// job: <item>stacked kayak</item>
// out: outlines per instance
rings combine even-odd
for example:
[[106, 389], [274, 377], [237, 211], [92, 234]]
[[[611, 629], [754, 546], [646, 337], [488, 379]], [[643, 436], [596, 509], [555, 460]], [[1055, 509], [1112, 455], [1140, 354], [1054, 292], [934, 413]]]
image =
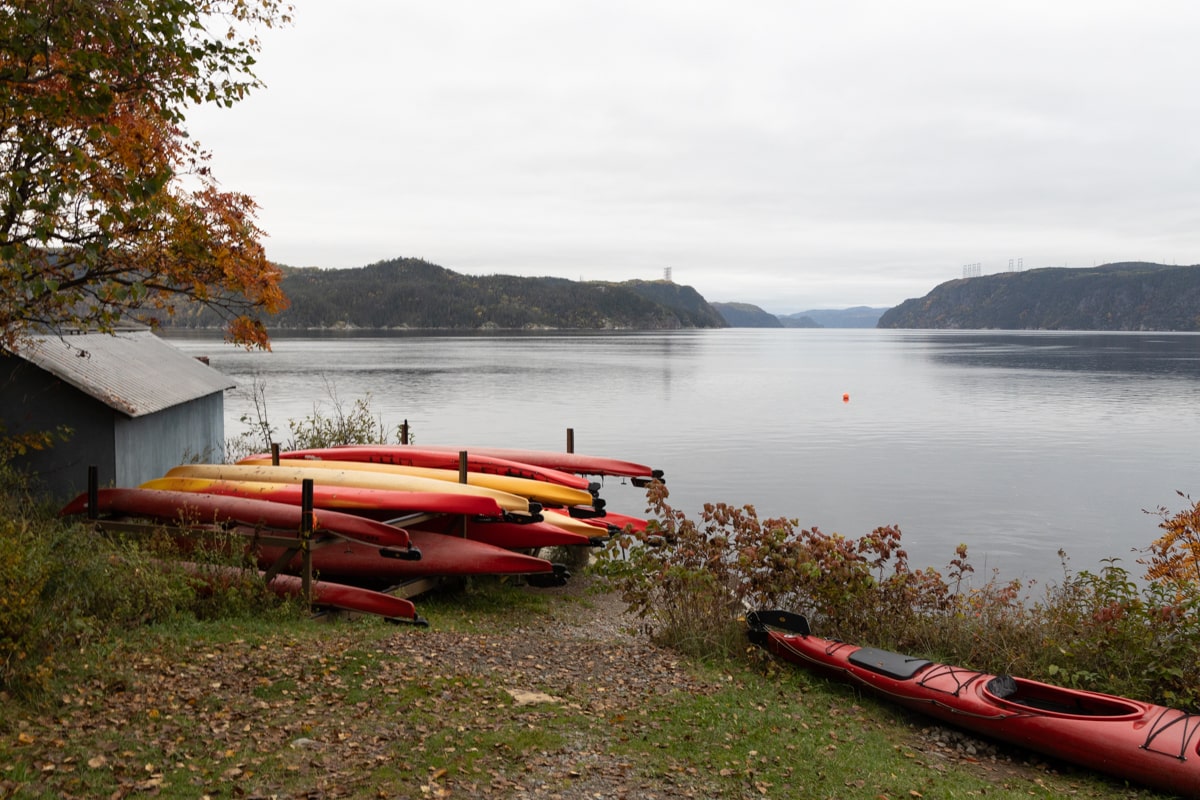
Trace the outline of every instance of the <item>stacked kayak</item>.
[[461, 463], [460, 453], [466, 453], [467, 468], [470, 473], [516, 477], [594, 491], [593, 486], [587, 479], [575, 474], [505, 459], [482, 455], [473, 450], [456, 451], [450, 448], [421, 448], [410, 445], [349, 445], [338, 447], [294, 450], [281, 453], [279, 457], [288, 459], [331, 460], [369, 462], [458, 471]]
[[[402, 620], [423, 623], [416, 611], [415, 605], [408, 599], [360, 587], [322, 581], [312, 581], [309, 587], [314, 604], [352, 611], [375, 614], [390, 620]], [[195, 576], [213, 585], [223, 585], [242, 576], [242, 570], [231, 566], [182, 562], [183, 568]], [[297, 598], [303, 595], [303, 581], [299, 576], [287, 574], [276, 574], [267, 581], [267, 587], [279, 596]], [[265, 579], [267, 575], [260, 571], [259, 576]]]
[[624, 477], [638, 482], [664, 479], [664, 472], [639, 463], [599, 456], [538, 450], [480, 447], [389, 445], [346, 445], [340, 447], [295, 451], [279, 456], [283, 458], [326, 458], [457, 469], [459, 453], [466, 453], [469, 471], [482, 473], [528, 477], [549, 482], [562, 480], [561, 475], [590, 475]]
[[[662, 472], [630, 462], [584, 457], [564, 460], [547, 453], [532, 464], [481, 451], [478, 455], [452, 448], [415, 448], [405, 445], [343, 446], [281, 453], [278, 465], [265, 455], [248, 458], [237, 464], [184, 464], [136, 488], [100, 489], [92, 508], [86, 492], [65, 506], [61, 514], [85, 514], [98, 519], [145, 519], [177, 527], [184, 542], [216, 526], [242, 537], [262, 568], [274, 576], [271, 588], [284, 594], [292, 590], [285, 574], [303, 571], [303, 558], [297, 553], [306, 482], [310, 482], [313, 533], [321, 539], [309, 552], [314, 572], [320, 576], [326, 604], [397, 617], [396, 607], [371, 595], [366, 587], [395, 586], [423, 578], [477, 575], [525, 575], [541, 585], [556, 585], [567, 578], [564, 568], [532, 554], [544, 547], [598, 547], [626, 526], [645, 527], [645, 520], [608, 512], [588, 474], [661, 477]], [[509, 451], [535, 455], [539, 451]]]
[[[437, 481], [457, 487], [485, 488], [526, 498], [531, 501], [561, 506], [592, 506], [598, 499], [587, 489], [520, 477], [467, 472], [465, 484], [459, 482], [459, 472], [455, 470], [408, 466], [366, 461], [323, 459], [306, 460], [289, 458], [284, 460], [281, 455], [281, 465], [273, 468], [313, 469], [349, 473], [362, 472], [374, 475], [390, 476], [400, 480], [411, 478]], [[253, 458], [240, 461], [240, 465], [272, 466], [271, 458]]]
[[905, 707], [979, 734], [1099, 771], [1187, 797], [1200, 797], [1200, 715], [1116, 696], [1064, 688], [1026, 679], [985, 673], [811, 635], [807, 620], [799, 614], [770, 610], [748, 614], [750, 640], [788, 661], [860, 684]]

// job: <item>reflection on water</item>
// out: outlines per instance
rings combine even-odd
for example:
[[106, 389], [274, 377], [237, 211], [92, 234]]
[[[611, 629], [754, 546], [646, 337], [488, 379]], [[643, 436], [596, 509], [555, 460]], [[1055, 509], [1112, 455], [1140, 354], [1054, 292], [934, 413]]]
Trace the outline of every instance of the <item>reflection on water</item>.
[[[1200, 495], [1193, 454], [1200, 435], [1200, 338], [1194, 335], [736, 329], [732, 330], [604, 334], [368, 335], [276, 336], [272, 353], [244, 352], [209, 339], [175, 338], [185, 351], [210, 355], [213, 366], [234, 377], [241, 387], [226, 399], [228, 434], [250, 406], [246, 390], [257, 381], [265, 388], [270, 419], [286, 434], [286, 419], [307, 416], [335, 395], [346, 403], [370, 394], [372, 407], [391, 426], [408, 419], [418, 443], [495, 445], [563, 449], [566, 429], [575, 429], [576, 450], [643, 461], [666, 470], [673, 505], [690, 513], [715, 500], [756, 506], [761, 516], [795, 517], [801, 525], [858, 536], [881, 524], [899, 524], [914, 564], [944, 567], [959, 542], [967, 543], [976, 568], [1045, 579], [1059, 576], [1057, 550], [1066, 548], [1075, 569], [1098, 569], [1101, 559], [1116, 555], [1137, 571], [1130, 548], [1145, 546], [1158, 533], [1156, 520], [1141, 509], [1178, 506], [1177, 489]], [[603, 493], [614, 509], [638, 514], [643, 509], [639, 491], [610, 481]]]

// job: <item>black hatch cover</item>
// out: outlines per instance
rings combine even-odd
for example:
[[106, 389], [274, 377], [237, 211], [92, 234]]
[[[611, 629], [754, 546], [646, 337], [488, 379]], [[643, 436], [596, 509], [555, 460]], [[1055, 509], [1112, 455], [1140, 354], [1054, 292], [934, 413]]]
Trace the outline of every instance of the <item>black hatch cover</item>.
[[857, 650], [849, 655], [848, 660], [853, 664], [898, 680], [905, 680], [910, 679], [923, 668], [931, 663], [930, 661], [874, 648], [865, 647]]

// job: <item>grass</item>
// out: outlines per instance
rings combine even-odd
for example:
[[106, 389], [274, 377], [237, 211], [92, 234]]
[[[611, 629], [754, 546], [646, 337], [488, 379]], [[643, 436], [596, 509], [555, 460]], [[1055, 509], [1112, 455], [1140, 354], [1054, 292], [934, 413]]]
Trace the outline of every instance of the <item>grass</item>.
[[[165, 798], [205, 796], [546, 797], [638, 796], [735, 798], [1155, 797], [1082, 772], [1024, 766], [1004, 755], [977, 763], [943, 758], [919, 738], [924, 721], [796, 669], [737, 661], [668, 661], [674, 672], [614, 651], [614, 672], [571, 675], [557, 670], [556, 652], [585, 666], [612, 646], [595, 642], [596, 653], [578, 652], [579, 638], [561, 642], [552, 633], [591, 613], [594, 598], [554, 595], [481, 581], [466, 591], [443, 593], [420, 605], [434, 625], [429, 631], [367, 619], [318, 622], [288, 616], [267, 620], [249, 616], [214, 622], [172, 621], [139, 629], [107, 645], [90, 644], [56, 670], [53, 695], [38, 705], [7, 699], [0, 714], [0, 797], [89, 797], [149, 793]], [[511, 693], [514, 684], [555, 698], [521, 706]], [[513, 634], [514, 619], [530, 629]]]
[[[946, 574], [909, 570], [897, 529], [879, 529], [861, 541], [791, 529], [786, 521], [759, 521], [750, 508], [712, 507], [700, 524], [666, 512], [666, 546], [637, 548], [605, 565], [664, 649], [611, 631], [611, 597], [583, 591], [532, 590], [504, 580], [477, 579], [419, 600], [430, 629], [389, 625], [375, 619], [316, 621], [263, 593], [253, 579], [202, 592], [186, 575], [165, 573], [154, 543], [104, 538], [30, 510], [20, 490], [0, 495], [0, 797], [189, 797], [647, 797], [674, 798], [1155, 797], [1106, 778], [991, 747], [957, 755], [930, 740], [932, 723], [751, 651], [735, 619], [737, 609], [798, 597], [823, 620], [864, 627], [828, 634], [911, 652], [909, 644], [971, 655], [949, 661], [984, 668], [989, 657], [1024, 666], [1015, 656], [1050, 654], [1046, 669], [1066, 684], [1122, 679], [1130, 697], [1175, 690], [1181, 700], [1197, 697], [1194, 652], [1200, 637], [1200, 597], [1177, 595], [1174, 582], [1146, 593], [1115, 567], [1069, 579], [1039, 607], [1043, 625], [1031, 629], [1020, 586], [992, 580], [980, 590], [960, 592], [967, 554], [959, 551]], [[1116, 653], [1134, 682], [1099, 658]], [[1188, 520], [1181, 541], [1191, 542], [1198, 525]], [[1070, 650], [1038, 646], [1039, 641], [1068, 642]], [[1158, 557], [1173, 570], [1172, 548]], [[996, 630], [1013, 632], [997, 646]]]

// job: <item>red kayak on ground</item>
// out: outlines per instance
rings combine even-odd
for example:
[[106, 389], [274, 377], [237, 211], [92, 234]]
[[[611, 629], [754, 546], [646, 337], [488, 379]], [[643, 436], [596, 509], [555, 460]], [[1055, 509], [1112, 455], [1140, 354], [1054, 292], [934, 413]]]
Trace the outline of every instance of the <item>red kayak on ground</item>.
[[[460, 464], [459, 451], [418, 447], [411, 445], [344, 445], [335, 447], [297, 450], [279, 453], [281, 459], [311, 458], [350, 461], [364, 461], [418, 467], [458, 470]], [[534, 480], [590, 491], [593, 486], [587, 479], [572, 473], [478, 454], [467, 449], [467, 470], [473, 472]]]
[[[312, 568], [321, 576], [341, 580], [381, 582], [398, 582], [425, 577], [556, 573], [555, 567], [551, 562], [470, 539], [413, 529], [409, 533], [414, 547], [421, 551], [421, 561], [398, 560], [389, 556], [387, 549], [350, 541], [311, 550]], [[285, 547], [260, 545], [258, 549], [258, 564], [265, 570], [287, 551]], [[302, 566], [301, 556], [297, 555], [284, 569], [297, 572]]]
[[[409, 600], [368, 589], [323, 581], [315, 580], [310, 583], [312, 604], [383, 616], [388, 619], [402, 619], [415, 622], [422, 622], [413, 603]], [[181, 566], [191, 574], [211, 583], [223, 582], [240, 577], [244, 571], [236, 567], [225, 565], [200, 564], [182, 561]], [[302, 597], [303, 591], [302, 577], [277, 573], [267, 586], [273, 592], [282, 597]], [[265, 577], [265, 573], [259, 571], [259, 577]]]
[[[97, 490], [97, 514], [113, 514], [142, 517], [173, 524], [198, 525], [233, 523], [252, 527], [261, 526], [288, 531], [300, 531], [302, 510], [300, 506], [242, 497], [200, 493], [138, 488], [106, 488]], [[407, 531], [364, 517], [318, 508], [313, 515], [313, 533], [326, 532], [367, 545], [409, 549], [411, 541]], [[88, 497], [86, 491], [66, 505], [59, 513], [64, 516], [87, 513]], [[406, 558], [419, 557], [419, 553], [414, 550]]]
[[487, 447], [468, 447], [424, 446], [425, 449], [455, 453], [463, 451], [476, 455], [502, 459], [582, 475], [601, 475], [633, 478], [639, 481], [663, 480], [663, 472], [642, 464], [604, 457], [561, 452]]
[[1062, 760], [1187, 797], [1200, 797], [1200, 715], [1116, 696], [1059, 687], [1027, 679], [993, 675], [810, 635], [805, 617], [785, 611], [758, 611], [748, 615], [751, 641], [789, 661], [835, 675], [874, 690], [893, 702], [981, 735], [1011, 743]]

